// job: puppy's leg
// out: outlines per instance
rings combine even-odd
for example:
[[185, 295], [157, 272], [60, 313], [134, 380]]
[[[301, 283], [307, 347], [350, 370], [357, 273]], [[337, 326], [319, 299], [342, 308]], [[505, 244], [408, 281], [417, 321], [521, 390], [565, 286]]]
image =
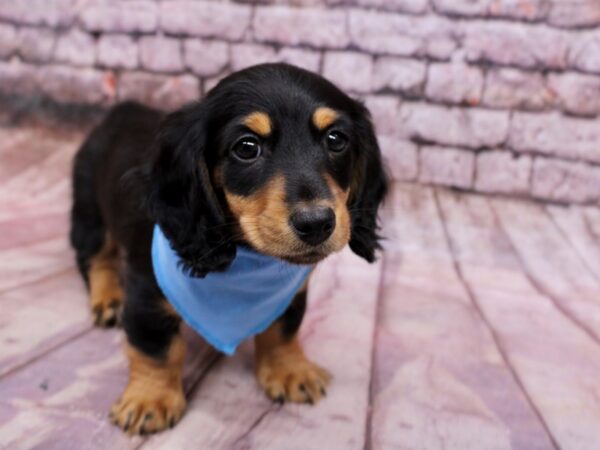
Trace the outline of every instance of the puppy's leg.
[[82, 147], [75, 160], [73, 179], [73, 204], [71, 212], [71, 223], [70, 240], [75, 251], [77, 265], [89, 291], [91, 307], [96, 325], [111, 326], [117, 323], [123, 298], [123, 293], [120, 285], [118, 271], [118, 249], [107, 230], [97, 201], [93, 175], [95, 171], [96, 160], [95, 155], [97, 148], [88, 143]]
[[256, 376], [259, 383], [271, 399], [282, 403], [287, 400], [302, 403], [314, 403], [320, 400], [326, 393], [326, 389], [331, 377], [327, 371], [307, 359], [297, 338], [297, 332], [303, 318], [306, 306], [306, 285], [296, 296], [292, 303], [281, 317], [264, 332], [256, 336], [255, 343]]
[[95, 324], [108, 327], [113, 326], [118, 322], [123, 301], [124, 295], [119, 274], [119, 254], [117, 245], [112, 239], [109, 234], [106, 234], [103, 245], [99, 252], [90, 259], [88, 273], [91, 309], [94, 314]]
[[129, 361], [129, 381], [121, 397], [116, 401], [111, 410], [110, 416], [113, 422], [131, 434], [143, 434], [156, 432], [174, 426], [183, 415], [186, 405], [182, 382], [182, 373], [185, 354], [185, 344], [179, 329], [180, 321], [153, 285], [143, 286], [144, 280], [137, 282], [138, 288], [131, 289], [128, 282], [127, 297], [122, 321], [129, 340], [125, 350]]

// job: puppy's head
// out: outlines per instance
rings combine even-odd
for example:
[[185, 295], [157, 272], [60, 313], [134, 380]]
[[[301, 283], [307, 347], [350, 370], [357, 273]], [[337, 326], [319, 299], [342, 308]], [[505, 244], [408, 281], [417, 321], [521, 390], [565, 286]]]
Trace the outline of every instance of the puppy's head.
[[226, 269], [235, 256], [235, 245], [242, 242], [262, 253], [296, 263], [315, 263], [349, 243], [354, 252], [369, 261], [373, 261], [379, 238], [377, 234], [377, 211], [386, 191], [387, 184], [377, 143], [367, 109], [320, 76], [289, 65], [267, 64], [252, 67], [225, 78], [201, 101], [167, 116], [160, 131], [158, 150], [152, 163], [148, 201], [151, 214], [163, 230], [182, 259], [184, 265], [193, 275], [202, 276], [211, 271]]

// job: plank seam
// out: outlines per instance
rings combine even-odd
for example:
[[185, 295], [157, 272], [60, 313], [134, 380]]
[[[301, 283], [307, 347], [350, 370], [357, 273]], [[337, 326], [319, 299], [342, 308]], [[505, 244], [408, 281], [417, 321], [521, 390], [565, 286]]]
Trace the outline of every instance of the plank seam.
[[[42, 237], [38, 239], [31, 240], [26, 242], [11, 242], [9, 246], [0, 248], [0, 252], [13, 251], [19, 248], [24, 247], [33, 246], [41, 243], [58, 239], [64, 237], [64, 229], [63, 231], [54, 235]], [[40, 216], [39, 219], [47, 218], [48, 215], [44, 216]], [[4, 224], [8, 221], [0, 221], [0, 225]], [[65, 214], [60, 213], [60, 217]]]
[[[546, 208], [542, 208], [545, 214], [551, 221], [558, 232], [573, 251], [582, 264], [586, 267], [587, 271], [591, 274], [593, 278], [600, 282], [600, 276], [592, 268], [574, 244], [573, 241], [565, 231], [558, 223], [553, 215]], [[586, 220], [584, 215], [583, 218], [584, 222], [587, 226]]]
[[[560, 450], [560, 447], [543, 416], [531, 397], [516, 370], [511, 363], [509, 355], [503, 345], [501, 339], [492, 326], [482, 309], [473, 290], [463, 274], [461, 265], [458, 261], [446, 222], [446, 218], [441, 207], [438, 195], [438, 190], [434, 189], [433, 195], [436, 207], [437, 213], [441, 223], [447, 247], [452, 258], [452, 264], [454, 269], [461, 284], [465, 290], [476, 312], [480, 317], [483, 323], [488, 330], [503, 361], [510, 373], [516, 385], [519, 387], [531, 409], [538, 419], [546, 432], [555, 450]], [[494, 211], [494, 218], [497, 219]], [[502, 229], [503, 234], [505, 229]]]
[[29, 359], [17, 364], [6, 371], [0, 374], [0, 380], [14, 373], [31, 364], [53, 352], [63, 347], [71, 342], [84, 336], [93, 330], [94, 327], [90, 325], [82, 330], [72, 335], [67, 337], [63, 340], [58, 341], [57, 343], [49, 347], [45, 350]]
[[250, 435], [261, 423], [269, 414], [282, 408], [282, 406], [278, 406], [274, 408], [271, 407], [263, 412], [250, 426], [246, 431], [233, 442], [232, 448], [238, 448], [238, 444], [242, 443], [244, 439]]
[[590, 223], [590, 218], [588, 217], [587, 210], [583, 210], [582, 215], [583, 221], [587, 231], [597, 244], [600, 244], [600, 236], [596, 231], [594, 228]]
[[10, 293], [23, 287], [35, 285], [42, 282], [46, 281], [54, 277], [59, 277], [71, 271], [76, 267], [73, 263], [67, 267], [63, 269], [48, 274], [39, 278], [33, 279], [21, 284], [2, 289], [0, 289], [0, 296]]
[[372, 440], [372, 418], [374, 395], [375, 388], [374, 383], [376, 367], [376, 349], [378, 326], [381, 317], [383, 304], [384, 278], [386, 263], [385, 250], [382, 257], [381, 266], [379, 276], [379, 280], [377, 290], [377, 294], [374, 317], [374, 323], [372, 335], [371, 358], [371, 362], [370, 375], [368, 387], [368, 397], [365, 421], [365, 439], [364, 450], [371, 450], [373, 445]]
[[188, 397], [192, 397], [196, 390], [207, 375], [209, 371], [216, 363], [218, 361], [222, 358], [222, 355], [216, 352], [209, 356], [208, 362], [200, 374], [188, 388], [186, 394]]
[[563, 307], [558, 297], [545, 288], [542, 283], [538, 281], [535, 277], [529, 270], [517, 247], [512, 239], [505, 229], [496, 212], [494, 205], [490, 204], [491, 209], [495, 222], [510, 246], [524, 274], [529, 282], [540, 295], [548, 299], [555, 308], [568, 320], [596, 343], [600, 345], [600, 339], [590, 327], [574, 315], [567, 309]]

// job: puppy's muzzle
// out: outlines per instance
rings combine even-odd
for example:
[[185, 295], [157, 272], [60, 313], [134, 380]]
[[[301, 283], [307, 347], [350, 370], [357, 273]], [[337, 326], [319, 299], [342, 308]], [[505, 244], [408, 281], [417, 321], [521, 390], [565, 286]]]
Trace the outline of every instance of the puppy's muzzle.
[[291, 215], [290, 220], [291, 226], [298, 238], [307, 244], [312, 246], [316, 246], [326, 241], [332, 234], [336, 225], [336, 219], [334, 211], [328, 207], [319, 206], [315, 207], [306, 207], [298, 209]]

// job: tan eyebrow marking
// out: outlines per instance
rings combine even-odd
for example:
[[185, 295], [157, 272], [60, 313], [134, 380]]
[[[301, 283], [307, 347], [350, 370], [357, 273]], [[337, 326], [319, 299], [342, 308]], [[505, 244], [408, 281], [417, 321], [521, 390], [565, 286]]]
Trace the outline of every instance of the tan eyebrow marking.
[[326, 107], [318, 107], [314, 112], [312, 118], [314, 124], [319, 130], [323, 130], [330, 126], [339, 116], [337, 112], [330, 108]]
[[270, 117], [265, 112], [255, 111], [244, 118], [243, 123], [246, 126], [251, 130], [257, 134], [263, 137], [267, 137], [272, 132], [272, 127]]

